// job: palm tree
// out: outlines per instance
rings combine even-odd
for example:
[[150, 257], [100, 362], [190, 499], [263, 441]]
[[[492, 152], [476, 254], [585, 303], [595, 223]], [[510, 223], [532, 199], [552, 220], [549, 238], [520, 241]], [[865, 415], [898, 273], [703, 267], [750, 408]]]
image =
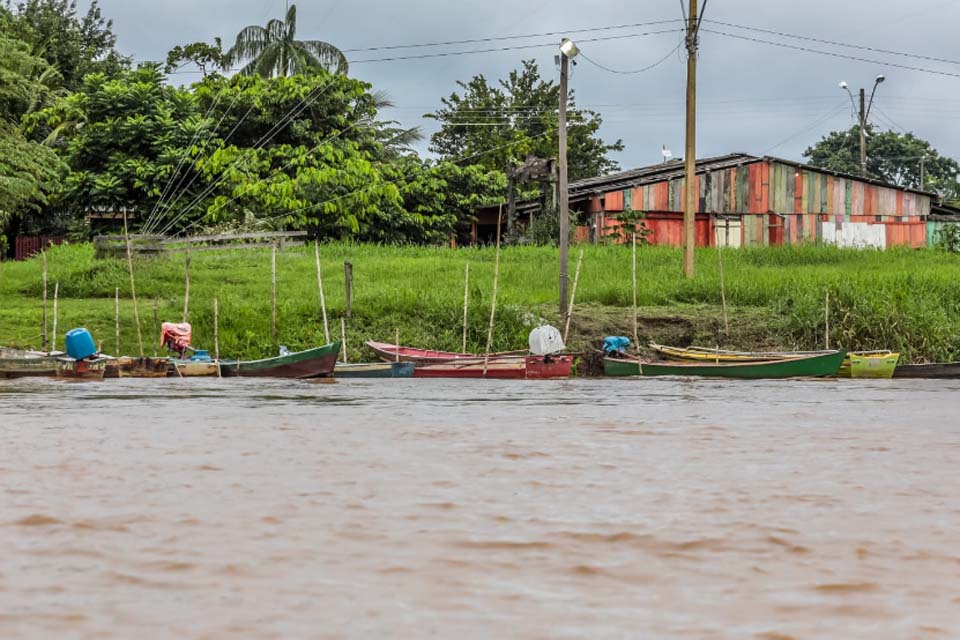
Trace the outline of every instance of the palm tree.
[[340, 50], [329, 43], [317, 40], [296, 40], [296, 5], [290, 5], [284, 21], [276, 19], [270, 20], [265, 27], [258, 25], [250, 25], [241, 30], [234, 45], [225, 55], [224, 66], [228, 68], [241, 61], [247, 61], [239, 72], [244, 75], [258, 75], [265, 78], [307, 73], [312, 69], [322, 68], [335, 73], [346, 73], [348, 66], [346, 58]]

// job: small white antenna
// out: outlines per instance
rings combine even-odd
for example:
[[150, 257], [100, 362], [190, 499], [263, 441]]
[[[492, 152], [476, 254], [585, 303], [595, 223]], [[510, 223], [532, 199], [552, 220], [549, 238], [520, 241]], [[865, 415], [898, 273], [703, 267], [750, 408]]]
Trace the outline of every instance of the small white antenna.
[[663, 157], [663, 162], [667, 162], [673, 159], [673, 155], [672, 151], [668, 149], [665, 145], [662, 145], [661, 153]]

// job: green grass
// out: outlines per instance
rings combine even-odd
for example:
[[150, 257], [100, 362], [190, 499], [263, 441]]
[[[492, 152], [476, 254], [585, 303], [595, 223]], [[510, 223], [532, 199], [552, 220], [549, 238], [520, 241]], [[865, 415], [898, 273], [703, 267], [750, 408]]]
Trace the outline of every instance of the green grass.
[[[727, 250], [723, 253], [730, 331], [722, 331], [717, 251], [712, 249], [697, 252], [697, 278], [682, 279], [680, 251], [665, 247], [643, 247], [637, 251], [641, 337], [669, 343], [692, 342], [741, 348], [815, 348], [823, 346], [825, 292], [831, 295], [831, 344], [851, 349], [896, 348], [912, 361], [960, 359], [960, 258], [935, 250], [854, 251], [821, 246]], [[320, 246], [332, 337], [338, 337], [344, 306], [343, 260], [351, 260], [354, 272], [353, 316], [346, 328], [351, 359], [371, 356], [359, 349], [366, 339], [392, 340], [397, 328], [404, 343], [459, 350], [462, 330], [464, 264], [470, 262], [469, 350], [484, 350], [496, 253], [491, 248], [459, 249], [331, 244]], [[270, 250], [192, 253], [190, 317], [197, 346], [213, 347], [213, 298], [220, 298], [220, 353], [249, 359], [275, 353], [270, 328]], [[109, 353], [114, 351], [114, 290], [121, 289], [121, 352], [137, 352], [128, 272], [123, 260], [95, 260], [89, 244], [54, 248], [48, 252], [50, 325], [54, 282], [60, 283], [59, 344], [66, 329], [86, 325]], [[543, 247], [514, 247], [503, 249], [494, 350], [523, 348], [530, 328], [542, 318], [560, 326], [556, 316], [557, 250]], [[586, 246], [570, 345], [575, 349], [587, 349], [605, 334], [631, 334], [630, 248]], [[278, 253], [278, 342], [296, 350], [324, 343], [312, 246]], [[0, 346], [39, 346], [41, 330], [41, 262], [38, 258], [22, 263], [0, 262]], [[183, 308], [184, 255], [135, 261], [137, 292], [146, 353], [152, 353], [156, 337], [153, 316], [155, 302], [160, 320], [180, 320]], [[571, 253], [571, 272], [575, 269], [578, 246]]]

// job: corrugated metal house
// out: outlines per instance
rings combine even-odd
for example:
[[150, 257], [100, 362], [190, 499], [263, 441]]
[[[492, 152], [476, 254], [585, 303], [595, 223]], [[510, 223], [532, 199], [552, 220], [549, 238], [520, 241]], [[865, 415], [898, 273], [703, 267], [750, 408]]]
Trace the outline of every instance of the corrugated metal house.
[[[831, 171], [773, 157], [758, 157], [740, 153], [700, 160], [696, 164], [698, 203], [696, 219], [696, 237], [698, 246], [782, 245], [817, 241], [855, 247], [925, 246], [927, 242], [927, 220], [934, 194]], [[583, 227], [577, 237], [596, 241], [618, 235], [618, 215], [628, 209], [645, 214], [649, 243], [681, 245], [685, 173], [682, 159], [656, 165], [570, 183], [570, 209], [579, 212]], [[481, 212], [478, 229], [497, 220], [495, 211]], [[528, 203], [518, 209], [521, 216], [537, 215], [537, 203]]]

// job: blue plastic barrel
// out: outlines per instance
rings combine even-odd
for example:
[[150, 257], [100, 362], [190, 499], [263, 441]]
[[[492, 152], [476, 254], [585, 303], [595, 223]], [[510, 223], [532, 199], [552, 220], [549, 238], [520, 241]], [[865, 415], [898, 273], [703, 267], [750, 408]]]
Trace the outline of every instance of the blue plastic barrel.
[[78, 360], [90, 357], [96, 353], [96, 348], [92, 337], [89, 331], [85, 328], [76, 328], [66, 332], [65, 339], [66, 351], [69, 356]]

